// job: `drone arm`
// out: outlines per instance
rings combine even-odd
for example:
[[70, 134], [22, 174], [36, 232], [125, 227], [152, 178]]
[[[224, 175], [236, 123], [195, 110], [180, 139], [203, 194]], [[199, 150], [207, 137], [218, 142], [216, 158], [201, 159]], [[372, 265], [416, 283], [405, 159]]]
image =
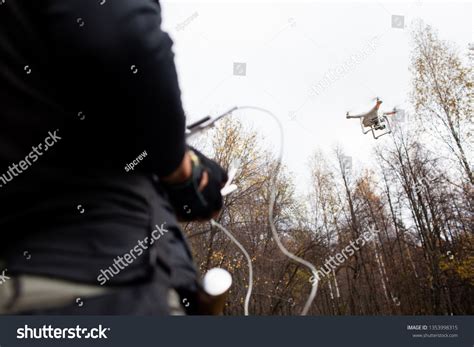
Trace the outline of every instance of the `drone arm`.
[[366, 114], [354, 115], [349, 115], [349, 113], [347, 113], [346, 116], [346, 118], [350, 119], [355, 118], [364, 118], [362, 117], [366, 116]]

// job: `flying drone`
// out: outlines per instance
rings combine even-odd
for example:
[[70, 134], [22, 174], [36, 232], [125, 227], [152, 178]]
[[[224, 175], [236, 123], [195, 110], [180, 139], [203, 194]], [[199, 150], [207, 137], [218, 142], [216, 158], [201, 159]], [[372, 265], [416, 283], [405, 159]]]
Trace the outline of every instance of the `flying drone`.
[[375, 106], [370, 110], [368, 112], [356, 115], [350, 115], [349, 111], [345, 114], [347, 119], [355, 118], [359, 118], [363, 134], [367, 134], [368, 132], [372, 132], [374, 139], [377, 139], [384, 135], [391, 133], [390, 125], [387, 116], [396, 115], [398, 111], [395, 106], [391, 112], [382, 112], [379, 110], [382, 102], [378, 97], [374, 99], [376, 102]]

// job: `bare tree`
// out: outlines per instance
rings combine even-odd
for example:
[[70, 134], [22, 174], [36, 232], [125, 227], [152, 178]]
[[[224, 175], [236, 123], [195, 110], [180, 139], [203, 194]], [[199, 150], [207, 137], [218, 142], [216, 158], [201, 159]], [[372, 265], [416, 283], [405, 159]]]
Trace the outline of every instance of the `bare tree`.
[[439, 39], [436, 31], [429, 26], [419, 22], [417, 27], [412, 33], [414, 49], [412, 56], [412, 66], [413, 86], [412, 99], [417, 116], [425, 127], [450, 149], [460, 163], [469, 182], [474, 184], [470, 162], [466, 155], [466, 147], [468, 147], [468, 139], [472, 138], [473, 107], [472, 100], [473, 91], [472, 68], [463, 62], [456, 50], [450, 43]]

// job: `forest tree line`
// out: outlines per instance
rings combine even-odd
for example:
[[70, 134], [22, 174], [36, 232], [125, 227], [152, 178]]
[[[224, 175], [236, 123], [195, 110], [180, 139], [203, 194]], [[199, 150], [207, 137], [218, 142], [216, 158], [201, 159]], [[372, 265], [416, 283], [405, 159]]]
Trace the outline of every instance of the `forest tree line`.
[[[453, 44], [442, 40], [433, 28], [420, 22], [412, 34], [411, 72], [413, 85], [410, 94], [411, 112], [401, 121], [393, 122], [393, 133], [373, 144], [377, 167], [351, 171], [347, 164], [347, 155], [341, 147], [328, 154], [318, 151], [309, 160], [311, 185], [304, 196], [295, 193], [295, 183], [287, 169], [281, 166], [275, 182], [276, 196], [274, 222], [284, 245], [295, 254], [309, 261], [320, 269], [329, 258], [337, 254], [369, 230], [377, 230], [373, 237], [319, 281], [318, 294], [309, 312], [313, 315], [474, 315], [474, 268], [472, 144], [474, 135], [473, 108], [473, 52], [472, 47], [460, 52]], [[236, 180], [239, 190], [225, 198], [225, 207], [218, 221], [232, 232], [250, 254], [254, 268], [254, 287], [250, 304], [250, 313], [256, 315], [282, 315], [299, 314], [311, 289], [312, 281], [310, 272], [281, 253], [273, 239], [269, 225], [268, 210], [273, 179], [277, 168], [275, 154], [263, 148], [256, 132], [232, 117], [221, 122], [212, 134], [212, 141], [207, 148], [225, 168], [236, 158], [241, 159], [240, 170]], [[184, 226], [201, 273], [213, 267], [223, 267], [232, 273], [234, 282], [228, 297], [225, 315], [243, 315], [243, 304], [248, 285], [248, 268], [244, 256], [225, 234], [208, 224], [191, 223]]]

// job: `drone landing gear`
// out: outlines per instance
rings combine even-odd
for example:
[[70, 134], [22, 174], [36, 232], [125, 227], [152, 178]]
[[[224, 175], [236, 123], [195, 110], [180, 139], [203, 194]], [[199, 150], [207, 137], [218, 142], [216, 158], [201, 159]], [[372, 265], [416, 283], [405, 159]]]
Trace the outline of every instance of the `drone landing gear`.
[[[369, 127], [365, 127], [363, 123], [363, 119], [362, 118], [360, 119], [361, 127], [363, 134], [367, 134], [368, 132], [372, 132], [374, 139], [377, 139], [387, 134], [391, 134], [391, 130], [390, 125], [388, 119], [385, 115], [383, 116], [379, 116], [376, 121], [372, 123]], [[376, 134], [376, 131], [384, 131], [384, 132]]]

